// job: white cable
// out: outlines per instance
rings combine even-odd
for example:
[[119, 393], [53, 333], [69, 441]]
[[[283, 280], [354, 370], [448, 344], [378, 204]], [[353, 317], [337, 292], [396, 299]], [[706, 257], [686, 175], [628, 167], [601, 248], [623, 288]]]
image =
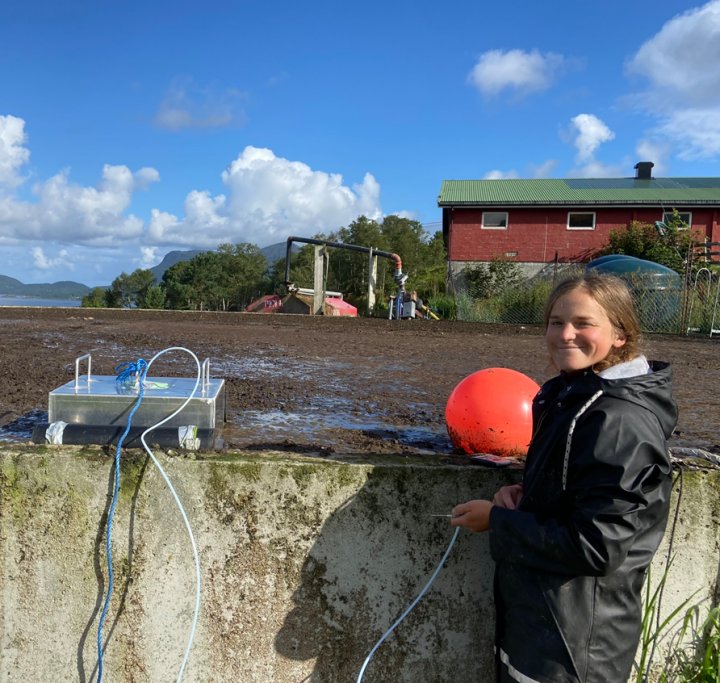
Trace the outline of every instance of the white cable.
[[457, 527], [451, 540], [441, 560], [429, 580], [425, 586], [409, 606], [402, 614], [382, 636], [369, 653], [364, 662], [357, 678], [357, 683], [361, 683], [365, 670], [376, 651], [384, 641], [405, 618], [419, 602], [433, 583], [443, 566], [448, 557], [460, 531], [460, 527]]
[[146, 435], [171, 419], [181, 412], [194, 396], [200, 383], [201, 373], [201, 365], [196, 355], [188, 349], [183, 347], [170, 347], [154, 355], [148, 364], [146, 372], [146, 377], [153, 362], [163, 354], [173, 351], [182, 351], [188, 353], [195, 360], [197, 367], [197, 376], [195, 384], [190, 394], [181, 406], [161, 421], [145, 430], [141, 435], [140, 439], [144, 448], [160, 472], [171, 492], [179, 509], [187, 530], [192, 547], [195, 564], [196, 583], [194, 615], [189, 638], [180, 670], [175, 683], [181, 682], [188, 660], [195, 634], [199, 614], [201, 577], [199, 555], [193, 533], [184, 508], [167, 474], [145, 441]]

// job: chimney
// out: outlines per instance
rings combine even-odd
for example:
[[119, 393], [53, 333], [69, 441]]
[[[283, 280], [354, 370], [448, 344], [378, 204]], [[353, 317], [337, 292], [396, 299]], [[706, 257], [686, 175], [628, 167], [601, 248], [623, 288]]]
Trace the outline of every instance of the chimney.
[[634, 167], [636, 170], [636, 179], [644, 180], [648, 180], [652, 179], [652, 169], [655, 163], [647, 161], [642, 162], [638, 162]]

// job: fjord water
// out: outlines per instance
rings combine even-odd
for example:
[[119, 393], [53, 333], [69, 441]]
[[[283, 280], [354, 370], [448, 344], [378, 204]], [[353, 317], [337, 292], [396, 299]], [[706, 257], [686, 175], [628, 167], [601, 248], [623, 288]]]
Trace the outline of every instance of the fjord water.
[[8, 296], [0, 295], [0, 307], [8, 307], [12, 306], [19, 307], [79, 307], [81, 303], [81, 299], [62, 299], [40, 298], [21, 296]]

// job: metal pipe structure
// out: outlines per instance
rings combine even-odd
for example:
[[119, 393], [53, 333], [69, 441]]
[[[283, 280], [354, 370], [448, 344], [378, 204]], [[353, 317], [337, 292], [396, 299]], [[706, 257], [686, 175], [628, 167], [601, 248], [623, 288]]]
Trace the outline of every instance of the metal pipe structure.
[[396, 301], [402, 301], [402, 295], [405, 290], [405, 283], [407, 279], [407, 275], [402, 272], [402, 262], [401, 257], [397, 254], [362, 246], [335, 242], [313, 238], [291, 236], [287, 238], [286, 257], [285, 279], [284, 283], [289, 292], [297, 289], [290, 280], [290, 265], [292, 242], [298, 242], [354, 251], [364, 253], [370, 253], [374, 256], [378, 256], [392, 260], [395, 264], [395, 270], [393, 277], [398, 286], [398, 294]]

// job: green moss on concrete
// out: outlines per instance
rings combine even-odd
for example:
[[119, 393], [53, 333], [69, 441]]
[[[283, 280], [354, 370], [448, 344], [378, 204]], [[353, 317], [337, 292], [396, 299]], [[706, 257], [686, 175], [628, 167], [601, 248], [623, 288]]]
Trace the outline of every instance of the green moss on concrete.
[[688, 524], [694, 526], [700, 524], [704, 517], [716, 524], [720, 524], [720, 472], [713, 470], [685, 470], [681, 472], [681, 480], [677, 474], [674, 490], [673, 507], [671, 511], [672, 517], [675, 505], [679, 502], [683, 519]]
[[255, 461], [239, 463], [233, 466], [233, 473], [235, 473], [245, 480], [252, 482], [256, 482], [260, 481], [264, 467], [261, 461]]
[[303, 464], [288, 467], [286, 470], [290, 475], [301, 492], [305, 492], [313, 482], [317, 480], [318, 474], [321, 470], [321, 465]]
[[130, 503], [137, 494], [139, 490], [146, 472], [149, 461], [149, 457], [143, 452], [130, 453], [126, 452], [121, 454], [120, 463], [120, 481], [119, 492], [120, 498], [125, 504]]
[[[3, 491], [2, 496], [7, 502], [8, 507], [14, 518], [23, 525], [43, 504], [42, 498], [50, 486], [50, 479], [46, 468], [42, 467], [38, 468], [34, 460], [26, 459], [20, 454], [14, 454], [9, 457], [2, 458], [2, 467], [0, 475], [0, 482]], [[5, 508], [4, 504], [0, 509]]]
[[86, 494], [78, 490], [77, 482], [60, 479], [51, 459], [41, 454], [39, 458], [23, 453], [5, 455], [0, 453], [0, 516], [9, 513], [21, 528], [31, 524], [33, 519], [42, 517], [46, 536], [50, 536], [74, 533], [70, 530], [83, 530], [88, 524], [88, 515]]
[[255, 483], [261, 480], [264, 466], [261, 461], [237, 461], [233, 462], [214, 462], [210, 464], [208, 481], [210, 494], [215, 497], [226, 497], [230, 491], [229, 479], [245, 481]]
[[325, 481], [325, 489], [328, 496], [333, 496], [345, 489], [351, 489], [354, 491], [361, 488], [365, 483], [370, 469], [366, 467], [351, 466], [346, 464], [334, 464], [333, 466], [327, 467], [324, 475]]
[[212, 463], [210, 469], [205, 494], [206, 505], [223, 525], [230, 526], [235, 525], [239, 514], [242, 515], [243, 525], [250, 540], [254, 541], [258, 533], [260, 513], [257, 508], [256, 492], [250, 487], [243, 487], [238, 485], [238, 481], [244, 480], [252, 484], [256, 483], [262, 475], [262, 466], [255, 463]]
[[9, 510], [12, 515], [17, 519], [20, 517], [19, 512], [24, 509], [23, 498], [22, 485], [20, 481], [21, 475], [20, 471], [12, 460], [8, 458], [3, 458], [0, 473], [0, 497], [3, 503], [0, 507], [0, 516], [4, 515]]

